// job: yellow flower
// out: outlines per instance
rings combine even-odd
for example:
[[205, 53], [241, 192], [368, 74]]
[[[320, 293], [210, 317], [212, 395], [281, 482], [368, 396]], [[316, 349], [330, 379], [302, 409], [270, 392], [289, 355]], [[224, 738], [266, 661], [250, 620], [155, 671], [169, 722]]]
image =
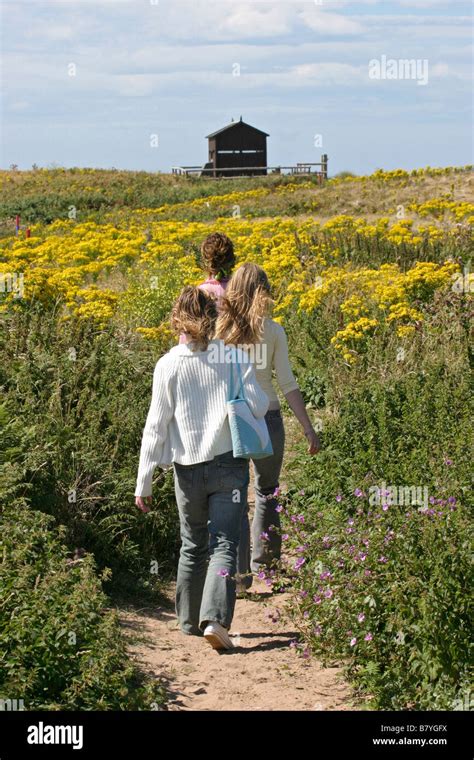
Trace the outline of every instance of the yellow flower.
[[140, 327], [136, 328], [136, 332], [142, 335], [146, 340], [155, 341], [159, 340], [160, 341], [164, 340], [168, 341], [174, 339], [174, 334], [169, 325], [163, 324], [156, 327], [150, 328], [144, 327]]

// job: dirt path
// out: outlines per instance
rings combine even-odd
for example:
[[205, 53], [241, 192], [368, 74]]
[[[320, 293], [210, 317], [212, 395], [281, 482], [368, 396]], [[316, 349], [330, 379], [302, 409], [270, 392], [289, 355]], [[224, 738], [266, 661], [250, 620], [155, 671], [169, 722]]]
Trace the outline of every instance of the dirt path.
[[[238, 598], [231, 632], [235, 648], [229, 652], [218, 653], [203, 638], [183, 635], [178, 629], [174, 609], [174, 584], [169, 585], [166, 602], [160, 608], [137, 610], [121, 610], [120, 615], [125, 631], [140, 636], [141, 642], [131, 642], [130, 649], [144, 669], [164, 681], [172, 696], [167, 709], [174, 711], [203, 710], [352, 710], [358, 708], [349, 686], [344, 682], [340, 667], [323, 668], [314, 658], [305, 659], [289, 644], [297, 638], [297, 632], [282, 616], [280, 622], [272, 622], [277, 610], [283, 611], [288, 594], [271, 592], [264, 582], [254, 578], [252, 592], [243, 599]], [[296, 420], [290, 416], [285, 419], [286, 439], [286, 454], [281, 486], [286, 489], [285, 481], [291, 479], [291, 474], [287, 467], [297, 455], [297, 442], [301, 436]], [[251, 470], [251, 485], [249, 495], [250, 518], [253, 511], [253, 479]]]
[[214, 651], [203, 638], [183, 635], [177, 627], [173, 598], [174, 587], [170, 586], [168, 599], [164, 606], [155, 609], [121, 611], [120, 615], [125, 632], [140, 634], [140, 641], [131, 644], [131, 650], [143, 668], [165, 681], [171, 693], [170, 710], [177, 711], [200, 710], [345, 710], [357, 709], [352, 705], [350, 688], [343, 682], [339, 668], [324, 668], [313, 659], [305, 660], [290, 645], [297, 633], [285, 622], [273, 623], [269, 617], [277, 608], [281, 610], [286, 594], [271, 594], [263, 582], [255, 581], [254, 592], [245, 599], [237, 599], [235, 615], [231, 632], [235, 646], [233, 651], [221, 653]]

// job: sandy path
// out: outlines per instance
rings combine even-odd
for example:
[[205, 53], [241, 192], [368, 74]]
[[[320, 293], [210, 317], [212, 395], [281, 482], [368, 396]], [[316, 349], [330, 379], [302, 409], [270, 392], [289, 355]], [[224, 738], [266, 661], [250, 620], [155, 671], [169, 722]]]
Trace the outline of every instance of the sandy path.
[[237, 599], [235, 615], [231, 632], [235, 646], [234, 650], [223, 653], [215, 652], [203, 638], [183, 635], [178, 629], [174, 612], [173, 585], [169, 587], [168, 598], [164, 606], [153, 609], [120, 611], [120, 616], [125, 632], [140, 634], [140, 641], [131, 643], [130, 648], [142, 667], [159, 678], [164, 679], [171, 694], [169, 710], [177, 711], [198, 710], [345, 710], [357, 709], [352, 705], [350, 688], [344, 683], [339, 668], [324, 668], [314, 659], [304, 660], [289, 644], [297, 635], [286, 622], [273, 623], [267, 616], [282, 607], [286, 594], [271, 594], [263, 582], [256, 581], [253, 593], [245, 599]]
[[[304, 659], [289, 644], [297, 638], [297, 632], [282, 614], [280, 622], [272, 622], [271, 618], [277, 610], [283, 611], [289, 594], [271, 592], [265, 583], [254, 578], [252, 593], [237, 601], [231, 632], [235, 647], [231, 652], [218, 653], [203, 638], [183, 635], [178, 629], [174, 608], [174, 584], [170, 584], [163, 606], [156, 608], [119, 610], [124, 631], [143, 639], [137, 642], [131, 637], [130, 650], [144, 669], [164, 681], [171, 694], [168, 709], [174, 711], [201, 710], [350, 710], [359, 709], [350, 688], [343, 680], [340, 667], [323, 668], [314, 658]], [[286, 465], [297, 455], [296, 442], [301, 435], [296, 420], [290, 416], [285, 419], [286, 436]], [[253, 474], [251, 468], [251, 485], [249, 495], [250, 519], [253, 511]], [[285, 479], [292, 476], [284, 471], [281, 484], [286, 489]]]

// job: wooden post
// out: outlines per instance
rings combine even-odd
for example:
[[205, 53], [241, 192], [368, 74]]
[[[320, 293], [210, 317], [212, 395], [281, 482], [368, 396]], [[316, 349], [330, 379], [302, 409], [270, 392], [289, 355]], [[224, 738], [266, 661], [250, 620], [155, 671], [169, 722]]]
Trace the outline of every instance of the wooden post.
[[321, 157], [321, 170], [323, 177], [324, 180], [327, 180], [328, 176], [328, 158], [327, 154], [323, 154]]

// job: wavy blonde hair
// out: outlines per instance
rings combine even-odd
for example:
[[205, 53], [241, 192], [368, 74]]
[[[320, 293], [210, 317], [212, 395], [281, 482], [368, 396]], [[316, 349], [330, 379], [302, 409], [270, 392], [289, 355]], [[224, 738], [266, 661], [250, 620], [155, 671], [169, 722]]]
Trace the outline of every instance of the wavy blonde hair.
[[254, 344], [260, 342], [263, 336], [264, 320], [270, 314], [273, 303], [271, 295], [271, 287], [266, 272], [258, 265], [251, 263], [245, 263], [237, 269], [231, 278], [221, 302], [215, 333], [216, 337], [223, 339], [226, 344], [241, 345]]
[[217, 316], [217, 311], [215, 299], [208, 295], [205, 291], [193, 286], [186, 286], [180, 294], [172, 309], [171, 320], [171, 327], [178, 334], [186, 333], [196, 347], [206, 351], [209, 341], [213, 338]]

